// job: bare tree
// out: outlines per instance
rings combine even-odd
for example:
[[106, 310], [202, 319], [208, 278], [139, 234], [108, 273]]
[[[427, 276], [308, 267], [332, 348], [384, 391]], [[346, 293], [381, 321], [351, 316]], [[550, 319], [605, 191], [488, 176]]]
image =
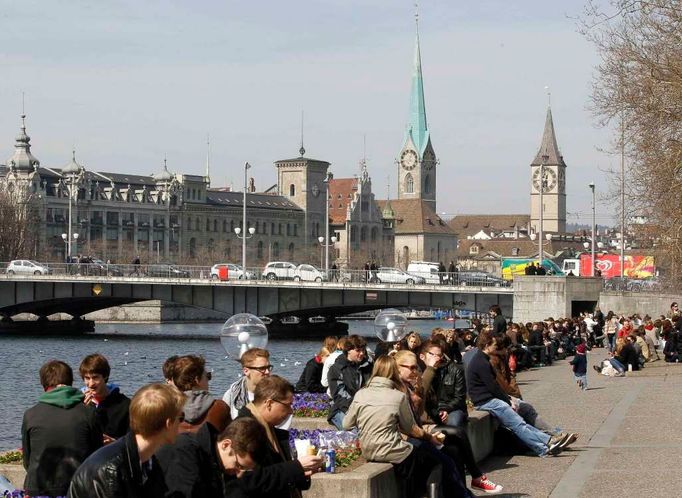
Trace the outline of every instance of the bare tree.
[[22, 188], [13, 185], [9, 187], [4, 183], [0, 188], [0, 261], [7, 261], [20, 258], [35, 258], [39, 250], [39, 235], [35, 229], [39, 224], [39, 213], [37, 204], [38, 200], [31, 195], [26, 193]]
[[653, 230], [649, 234], [665, 261], [658, 260], [668, 266], [670, 280], [678, 281], [682, 269], [682, 2], [678, 0], [611, 0], [606, 8], [599, 7], [594, 0], [590, 0], [580, 21], [580, 29], [595, 46], [600, 54], [601, 62], [597, 68], [592, 91], [592, 109], [600, 125], [613, 127], [616, 131], [613, 142], [615, 153], [623, 153], [627, 159], [628, 173], [624, 181], [624, 188], [618, 185], [617, 189], [626, 192], [626, 205], [647, 217]]

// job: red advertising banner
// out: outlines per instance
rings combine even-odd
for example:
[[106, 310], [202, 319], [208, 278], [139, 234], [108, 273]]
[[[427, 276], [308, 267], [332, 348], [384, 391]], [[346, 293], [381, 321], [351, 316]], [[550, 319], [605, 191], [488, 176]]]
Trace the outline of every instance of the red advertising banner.
[[[642, 279], [655, 276], [655, 271], [654, 258], [651, 256], [639, 256], [625, 255], [624, 276], [627, 278], [638, 279]], [[596, 268], [601, 271], [603, 278], [607, 279], [620, 276], [620, 255], [615, 254], [597, 255]], [[580, 275], [589, 275], [591, 268], [591, 255], [583, 254], [580, 259]]]

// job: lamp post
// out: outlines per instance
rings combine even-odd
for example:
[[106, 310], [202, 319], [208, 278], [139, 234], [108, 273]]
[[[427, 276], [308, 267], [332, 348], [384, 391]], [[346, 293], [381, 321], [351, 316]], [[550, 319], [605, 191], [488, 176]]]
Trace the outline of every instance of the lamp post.
[[596, 221], [596, 217], [595, 194], [595, 185], [592, 181], [589, 185], [592, 193], [592, 222], [591, 259], [591, 271], [590, 276], [595, 277], [595, 243]]
[[[320, 262], [322, 267], [322, 248], [325, 248], [326, 258], [324, 266], [325, 270], [325, 274], [330, 281], [329, 274], [328, 276], [329, 268], [329, 247], [333, 247], [337, 241], [337, 237], [333, 236], [329, 239], [325, 238], [327, 237], [319, 236], [318, 241], [321, 247]], [[330, 243], [326, 241], [329, 240]]]
[[62, 233], [61, 236], [65, 244], [65, 250], [67, 255], [66, 260], [67, 258], [67, 263], [71, 263], [71, 241], [76, 242], [79, 236], [78, 233], [69, 234], [65, 233]]
[[242, 239], [242, 269], [246, 276], [246, 240], [252, 236], [256, 232], [254, 227], [249, 228], [247, 232], [251, 235], [247, 235], [246, 222], [247, 186], [247, 171], [252, 167], [249, 163], [245, 161], [244, 170], [244, 180], [243, 203], [243, 215], [242, 226], [244, 231], [244, 235], [240, 235], [242, 231], [242, 228], [236, 227], [234, 230], [238, 238]]
[[[73, 234], [72, 229], [72, 204], [74, 193], [74, 186], [80, 183], [83, 177], [84, 169], [81, 165], [77, 163], [75, 156], [75, 150], [72, 150], [72, 161], [64, 167], [61, 172], [63, 176], [67, 178], [68, 182], [68, 195], [69, 199], [68, 210], [68, 228], [66, 236], [67, 246], [67, 259], [70, 261], [73, 252], [72, 249], [72, 241], [77, 240], [78, 236]], [[64, 239], [64, 234], [62, 234], [62, 238]]]

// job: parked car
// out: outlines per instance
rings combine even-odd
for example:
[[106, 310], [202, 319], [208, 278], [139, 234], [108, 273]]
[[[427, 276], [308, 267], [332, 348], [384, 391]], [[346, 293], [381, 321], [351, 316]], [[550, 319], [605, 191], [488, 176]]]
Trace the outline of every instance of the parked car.
[[[212, 266], [210, 271], [210, 275], [212, 279], [216, 280], [220, 278], [219, 273], [220, 268], [227, 267], [228, 271], [228, 279], [237, 279], [241, 280], [244, 279], [244, 272], [241, 266], [239, 265], [228, 263], [222, 263], [220, 264], [216, 264]], [[255, 274], [247, 270], [246, 273], [246, 279], [255, 279]]]
[[176, 278], [190, 278], [191, 275], [189, 271], [181, 269], [169, 264], [152, 264], [148, 266], [146, 272], [146, 276], [151, 277]]
[[120, 266], [116, 265], [108, 264], [99, 259], [87, 258], [85, 263], [79, 263], [79, 273], [82, 275], [113, 276], [123, 276], [123, 271]]
[[470, 271], [459, 271], [454, 274], [455, 280], [455, 285], [470, 286], [499, 287], [508, 286], [510, 282], [484, 271]]
[[296, 267], [293, 277], [294, 281], [310, 281], [319, 282], [326, 281], [327, 277], [323, 272], [311, 265], [307, 264], [301, 264]]
[[264, 268], [262, 274], [265, 279], [270, 280], [293, 280], [297, 266], [293, 263], [287, 262], [269, 262]]
[[12, 260], [8, 265], [6, 271], [7, 275], [44, 275], [51, 274], [52, 270], [47, 265], [31, 260]]
[[397, 268], [385, 267], [380, 267], [374, 277], [370, 277], [376, 279], [377, 283], [391, 283], [414, 284], [423, 284], [426, 282], [424, 277], [411, 274]]
[[439, 273], [439, 263], [419, 261], [414, 261], [409, 263], [407, 270], [408, 273], [419, 276], [424, 278], [426, 283], [431, 284], [441, 284], [441, 277]]

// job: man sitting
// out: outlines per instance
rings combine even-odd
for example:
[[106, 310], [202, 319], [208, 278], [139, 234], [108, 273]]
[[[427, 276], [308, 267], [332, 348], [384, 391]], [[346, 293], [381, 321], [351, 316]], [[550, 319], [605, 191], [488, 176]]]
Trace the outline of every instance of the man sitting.
[[253, 348], [244, 352], [239, 361], [242, 366], [242, 377], [231, 385], [224, 395], [223, 400], [230, 408], [230, 414], [233, 421], [237, 417], [239, 410], [249, 403], [253, 401], [255, 388], [263, 378], [270, 376], [273, 367], [270, 363], [270, 355], [267, 350], [259, 348]]
[[343, 430], [343, 419], [349, 407], [356, 392], [367, 383], [373, 366], [366, 360], [366, 341], [358, 335], [350, 335], [346, 340], [343, 351], [329, 371], [328, 379], [332, 400], [332, 404], [327, 421], [336, 426], [338, 430]]
[[23, 487], [30, 496], [64, 496], [68, 489], [71, 478], [78, 467], [89, 455], [102, 446], [102, 434], [97, 423], [94, 412], [83, 404], [84, 395], [77, 389], [72, 387], [73, 379], [73, 371], [69, 365], [61, 361], [50, 360], [40, 368], [40, 382], [45, 392], [38, 399], [38, 403], [24, 413], [22, 425], [23, 466], [27, 471]]
[[487, 411], [498, 419], [501, 425], [509, 429], [527, 446], [538, 456], [556, 455], [561, 452], [561, 446], [566, 440], [568, 436], [550, 436], [528, 424], [524, 420], [517, 412], [520, 406], [509, 397], [497, 382], [495, 377], [495, 373], [489, 361], [489, 356], [496, 347], [495, 338], [491, 331], [487, 329], [481, 332], [478, 344], [479, 350], [473, 352], [466, 368], [466, 379], [468, 395], [477, 410]]
[[68, 494], [69, 498], [89, 498], [94, 496], [110, 498], [145, 498], [164, 497], [165, 480], [159, 464], [154, 455], [164, 445], [174, 443], [178, 432], [179, 425], [184, 419], [182, 412], [186, 397], [174, 387], [167, 384], [150, 384], [137, 391], [130, 404], [130, 431], [125, 436], [93, 453], [77, 470], [71, 482]]

